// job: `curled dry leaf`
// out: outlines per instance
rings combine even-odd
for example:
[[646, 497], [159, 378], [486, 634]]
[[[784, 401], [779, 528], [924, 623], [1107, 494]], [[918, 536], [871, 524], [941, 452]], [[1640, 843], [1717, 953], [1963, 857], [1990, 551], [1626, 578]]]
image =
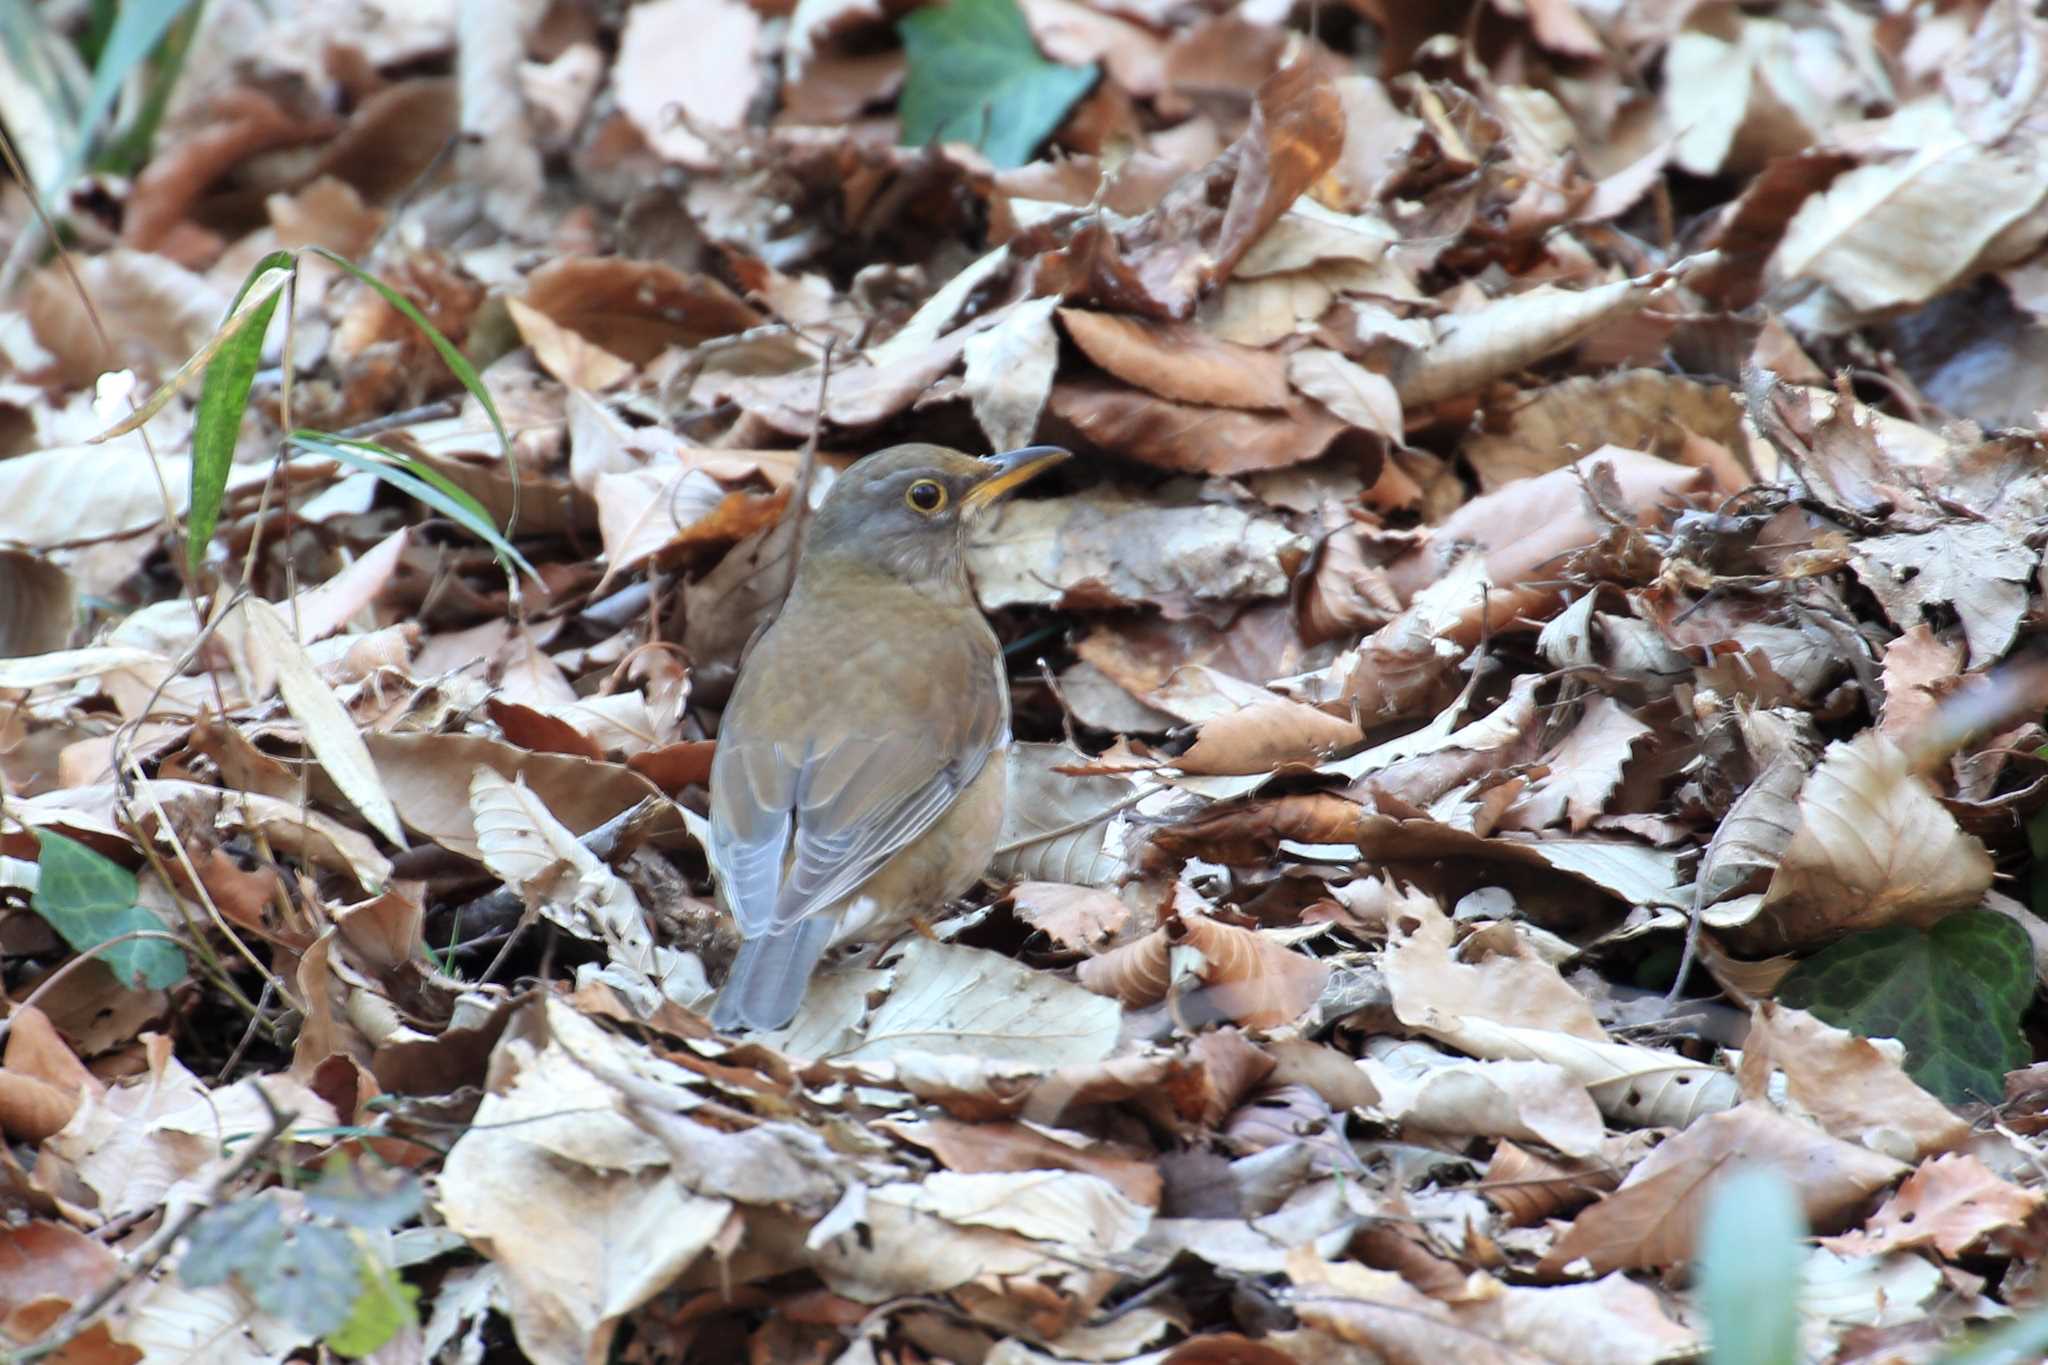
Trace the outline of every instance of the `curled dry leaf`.
[[[1222, 923], [1197, 913], [1176, 914], [1151, 934], [1081, 964], [1079, 980], [1090, 989], [1136, 1007], [1156, 1003], [1177, 987], [1176, 998], [1184, 1009], [1204, 1018], [1232, 1022], [1247, 1028], [1272, 1029], [1294, 1022], [1317, 1000], [1329, 975], [1328, 966], [1254, 931]], [[1183, 978], [1172, 966], [1173, 950], [1184, 945], [1201, 955]]]
[[1064, 308], [1058, 314], [1062, 326], [1090, 360], [1119, 379], [1159, 397], [1187, 403], [1231, 408], [1278, 409], [1287, 406], [1288, 362], [1272, 352], [1218, 340], [1197, 325]]
[[1203, 723], [1191, 748], [1173, 760], [1174, 766], [1188, 774], [1262, 774], [1290, 765], [1313, 765], [1362, 742], [1364, 733], [1354, 724], [1305, 704], [1272, 696]]
[[1489, 1061], [1458, 1058], [1424, 1043], [1383, 1037], [1372, 1040], [1359, 1064], [1381, 1095], [1379, 1109], [1393, 1119], [1439, 1133], [1494, 1136], [1541, 1144], [1568, 1155], [1585, 1156], [1597, 1151], [1605, 1133], [1600, 1114], [1583, 1087], [1557, 1067], [1534, 1061]]
[[1295, 398], [1275, 414], [1173, 401], [1092, 378], [1058, 382], [1052, 392], [1048, 413], [1071, 439], [1159, 468], [1180, 473], [1239, 474], [1298, 465], [1318, 457], [1344, 428], [1344, 423]]
[[1406, 354], [1391, 378], [1402, 402], [1414, 408], [1480, 389], [1485, 384], [1563, 350], [1595, 328], [1647, 307], [1653, 292], [1684, 267], [1683, 262], [1669, 271], [1577, 291], [1545, 286], [1487, 304], [1476, 311], [1443, 320], [1434, 345]]
[[1800, 825], [1786, 845], [1755, 919], [1729, 935], [1746, 952], [1817, 946], [1854, 931], [1903, 922], [1924, 927], [1953, 912], [1974, 906], [1990, 887], [1994, 867], [1981, 841], [1961, 829], [1924, 780], [1909, 772], [1905, 754], [1874, 729], [1829, 746], [1797, 801]]

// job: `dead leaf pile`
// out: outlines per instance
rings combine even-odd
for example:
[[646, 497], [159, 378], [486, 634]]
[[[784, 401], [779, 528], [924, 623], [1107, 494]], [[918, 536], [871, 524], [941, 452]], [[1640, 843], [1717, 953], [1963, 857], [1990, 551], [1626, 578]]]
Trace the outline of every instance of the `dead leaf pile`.
[[[1355, 4], [1349, 12], [1119, 0], [953, 0], [952, 24], [1014, 13], [1029, 61], [929, 143], [918, 7], [833, 0], [292, 7], [223, 0], [200, 8], [144, 160], [62, 181], [63, 103], [0, 53], [0, 123], [67, 227], [56, 259], [20, 183], [0, 184], [0, 989], [0, 1345], [80, 1361], [286, 1361], [317, 1349], [402, 1361], [1128, 1362], [1693, 1359], [1708, 1327], [1685, 1270], [1716, 1176], [1760, 1164], [1792, 1176], [1807, 1224], [1803, 1341], [1816, 1360], [1890, 1361], [2047, 1302], [2048, 1040], [2034, 996], [2047, 967], [2048, 768], [2048, 416], [2048, 20], [2002, 0], [1921, 7]], [[971, 572], [1007, 649], [1016, 716], [1009, 823], [987, 885], [924, 936], [831, 964], [785, 1031], [736, 1041], [704, 1021], [735, 944], [700, 845], [720, 713], [745, 646], [781, 602], [802, 516], [851, 458], [908, 439], [985, 450], [1056, 441], [1079, 458], [973, 528]], [[202, 385], [95, 442], [206, 347], [254, 265], [309, 245], [355, 258], [446, 335], [494, 399], [488, 414], [404, 308], [310, 253], [272, 327], [205, 562], [183, 558]], [[525, 569], [374, 474], [286, 432], [372, 437], [503, 526]], [[70, 34], [50, 78], [87, 88]], [[1042, 135], [1014, 119], [1062, 88]]]

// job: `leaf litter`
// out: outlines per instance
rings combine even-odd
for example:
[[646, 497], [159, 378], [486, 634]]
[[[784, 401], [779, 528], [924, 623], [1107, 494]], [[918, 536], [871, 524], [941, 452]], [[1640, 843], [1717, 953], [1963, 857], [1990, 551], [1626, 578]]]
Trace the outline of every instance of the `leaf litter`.
[[[1470, 20], [1366, 3], [1342, 18], [1256, 3], [1226, 14], [1131, 0], [962, 0], [925, 6], [658, 0], [629, 7], [207, 6], [168, 36], [101, 41], [61, 6], [4, 57], [0, 120], [65, 229], [59, 261], [19, 184], [0, 186], [0, 689], [2, 1346], [23, 1360], [809, 1361], [994, 1363], [1692, 1358], [1724, 1324], [1687, 1270], [1730, 1170], [1792, 1175], [1797, 1331], [1814, 1360], [1896, 1361], [2048, 1302], [2043, 1253], [2048, 756], [2041, 389], [2048, 24], [2018, 4], [1899, 11], [1498, 4]], [[993, 450], [1053, 440], [1082, 457], [975, 530], [971, 572], [1006, 648], [1017, 728], [1009, 819], [987, 881], [935, 928], [824, 970], [787, 1030], [722, 1039], [703, 1015], [736, 945], [702, 855], [708, 762], [739, 658], [781, 600], [804, 511], [852, 457], [907, 439]], [[131, 165], [58, 183], [71, 147], [145, 149]], [[159, 91], [81, 124], [87, 77]]]

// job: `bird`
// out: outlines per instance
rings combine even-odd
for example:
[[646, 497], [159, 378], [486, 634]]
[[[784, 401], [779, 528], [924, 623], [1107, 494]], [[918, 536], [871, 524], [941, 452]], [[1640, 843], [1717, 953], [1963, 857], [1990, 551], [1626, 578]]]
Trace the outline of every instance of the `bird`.
[[1070, 454], [1057, 446], [1031, 446], [982, 459], [931, 443], [896, 445], [858, 460], [840, 476], [813, 515], [784, 607], [748, 650], [719, 726], [711, 773], [709, 861], [718, 890], [741, 935], [741, 948], [711, 1010], [712, 1027], [724, 1033], [779, 1030], [793, 1020], [822, 954], [838, 944], [885, 940], [966, 891], [985, 873], [1003, 822], [1011, 705], [1000, 643], [979, 609], [966, 568], [963, 536], [971, 519]]

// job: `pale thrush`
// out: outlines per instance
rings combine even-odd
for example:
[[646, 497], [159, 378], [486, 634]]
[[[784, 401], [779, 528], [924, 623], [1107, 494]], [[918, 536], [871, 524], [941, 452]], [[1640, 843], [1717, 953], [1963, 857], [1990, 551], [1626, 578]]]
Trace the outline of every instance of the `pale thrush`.
[[712, 771], [710, 863], [744, 941], [710, 1016], [720, 1030], [781, 1028], [795, 1015], [821, 954], [836, 944], [886, 939], [966, 891], [985, 871], [1003, 821], [1010, 706], [1001, 648], [976, 603], [965, 565], [962, 536], [969, 518], [1068, 454], [1054, 447], [1032, 447], [983, 460], [935, 445], [896, 446], [858, 461], [841, 476], [814, 515], [784, 609], [748, 653], [720, 725]]

